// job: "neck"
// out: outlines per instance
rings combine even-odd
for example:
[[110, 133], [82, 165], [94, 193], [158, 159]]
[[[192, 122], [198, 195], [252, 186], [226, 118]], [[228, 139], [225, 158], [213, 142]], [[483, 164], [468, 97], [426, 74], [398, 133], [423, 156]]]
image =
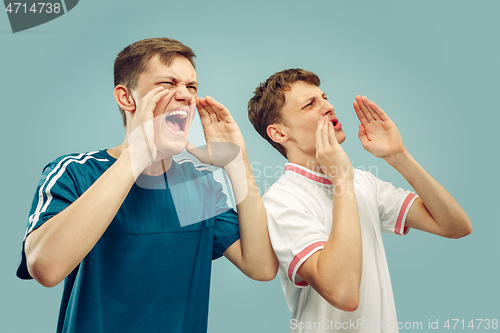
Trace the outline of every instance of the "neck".
[[[171, 167], [172, 163], [172, 156], [168, 156], [164, 157], [157, 157], [157, 158], [153, 164], [145, 169], [142, 173], [143, 174], [153, 176], [157, 176], [166, 173], [169, 168]], [[158, 156], [162, 153], [158, 152]]]
[[315, 156], [313, 156], [306, 154], [293, 152], [289, 152], [287, 153], [288, 161], [291, 163], [297, 164], [317, 173], [324, 174], [324, 173], [321, 168], [320, 165]]

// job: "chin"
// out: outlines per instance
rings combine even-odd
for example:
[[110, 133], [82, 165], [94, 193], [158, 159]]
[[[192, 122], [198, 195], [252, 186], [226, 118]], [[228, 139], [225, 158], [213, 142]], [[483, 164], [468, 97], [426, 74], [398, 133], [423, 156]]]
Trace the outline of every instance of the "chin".
[[346, 137], [345, 133], [342, 131], [336, 133], [336, 137], [339, 144], [341, 144], [345, 141]]
[[176, 140], [174, 141], [173, 140], [166, 142], [162, 142], [158, 144], [155, 143], [156, 146], [159, 153], [164, 156], [162, 158], [170, 157], [178, 154], [182, 152], [185, 148], [186, 144], [186, 140]]

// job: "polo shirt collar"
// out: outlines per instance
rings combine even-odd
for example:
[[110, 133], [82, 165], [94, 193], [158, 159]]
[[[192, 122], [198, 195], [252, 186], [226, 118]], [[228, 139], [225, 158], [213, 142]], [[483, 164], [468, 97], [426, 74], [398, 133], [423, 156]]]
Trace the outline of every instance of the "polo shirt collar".
[[285, 171], [294, 173], [306, 178], [314, 182], [324, 185], [331, 185], [333, 184], [330, 178], [322, 174], [315, 172], [295, 163], [286, 163], [285, 166]]

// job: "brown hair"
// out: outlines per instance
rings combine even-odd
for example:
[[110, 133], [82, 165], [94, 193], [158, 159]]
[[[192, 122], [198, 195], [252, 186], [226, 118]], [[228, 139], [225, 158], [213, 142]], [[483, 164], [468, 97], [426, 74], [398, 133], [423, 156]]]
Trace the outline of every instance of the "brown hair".
[[[183, 56], [189, 60], [191, 64], [195, 67], [195, 63], [193, 59], [195, 55], [192, 49], [178, 41], [170, 38], [150, 38], [138, 41], [124, 48], [118, 55], [114, 63], [114, 82], [115, 86], [120, 85], [124, 85], [131, 89], [135, 89], [140, 75], [146, 68], [149, 59], [158, 54], [162, 63], [168, 67], [176, 56]], [[125, 111], [120, 108], [124, 126], [126, 125]]]
[[257, 132], [275, 148], [286, 158], [286, 150], [282, 145], [273, 141], [267, 134], [267, 127], [272, 124], [279, 123], [286, 125], [280, 113], [285, 101], [284, 91], [291, 90], [291, 84], [297, 81], [302, 81], [319, 86], [320, 80], [318, 76], [312, 72], [297, 68], [294, 69], [289, 69], [278, 72], [269, 77], [266, 81], [262, 83], [255, 90], [254, 95], [250, 100], [248, 104], [248, 117]]

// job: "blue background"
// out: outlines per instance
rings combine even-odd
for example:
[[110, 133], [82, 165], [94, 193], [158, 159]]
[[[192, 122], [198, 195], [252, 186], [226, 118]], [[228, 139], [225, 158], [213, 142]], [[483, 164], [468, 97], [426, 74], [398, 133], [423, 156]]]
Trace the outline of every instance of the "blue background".
[[[260, 187], [268, 187], [281, 173], [285, 160], [254, 131], [246, 116], [246, 105], [255, 87], [276, 71], [292, 67], [302, 67], [318, 74], [348, 137], [343, 146], [355, 167], [373, 168], [380, 178], [409, 189], [404, 179], [384, 162], [364, 151], [357, 137], [357, 119], [351, 105], [356, 94], [366, 95], [380, 105], [396, 123], [410, 152], [459, 202], [471, 218], [475, 231], [461, 240], [450, 240], [413, 230], [407, 237], [387, 236], [385, 241], [399, 321], [427, 323], [438, 319], [440, 327], [447, 318], [465, 319], [465, 326], [472, 319], [500, 319], [499, 290], [499, 233], [498, 194], [499, 180], [498, 127], [500, 122], [499, 93], [500, 2], [496, 0], [468, 1], [233, 1], [174, 1], [83, 0], [70, 12], [41, 26], [15, 34], [11, 32], [6, 13], [0, 13], [1, 107], [2, 188], [0, 200], [2, 219], [0, 239], [0, 333], [55, 332], [62, 285], [47, 289], [32, 281], [20, 281], [15, 274], [30, 205], [43, 165], [62, 154], [110, 148], [122, 142], [124, 133], [119, 112], [113, 97], [112, 65], [115, 57], [125, 46], [139, 39], [162, 36], [175, 38], [192, 47], [196, 54], [200, 96], [210, 95], [227, 106], [242, 130]], [[224, 258], [213, 263], [209, 332], [287, 332], [290, 316], [278, 279], [267, 283], [249, 280]], [[198, 117], [190, 139], [197, 143], [204, 141]]]

